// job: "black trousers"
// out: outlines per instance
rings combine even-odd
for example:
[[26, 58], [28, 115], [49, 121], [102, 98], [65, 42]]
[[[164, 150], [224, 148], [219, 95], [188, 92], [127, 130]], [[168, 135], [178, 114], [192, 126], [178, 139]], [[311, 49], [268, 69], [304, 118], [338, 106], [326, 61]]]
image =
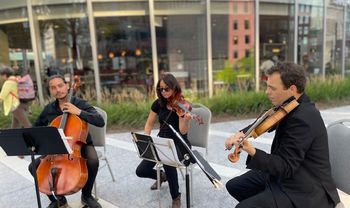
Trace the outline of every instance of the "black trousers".
[[[169, 186], [170, 192], [172, 199], [174, 199], [180, 195], [178, 181], [178, 177], [176, 168], [171, 166], [164, 165], [163, 168], [164, 168], [167, 179]], [[138, 177], [154, 179], [155, 181], [157, 178], [157, 171], [153, 168], [156, 164], [155, 162], [144, 160], [142, 160], [142, 161], [138, 166], [136, 170], [136, 174]]]
[[[97, 153], [93, 145], [89, 144], [87, 144], [83, 146], [82, 145], [81, 152], [82, 157], [86, 159], [88, 174], [88, 179], [85, 185], [82, 189], [82, 194], [85, 196], [91, 196], [92, 189], [94, 184], [97, 173], [98, 172], [99, 162], [98, 158]], [[40, 163], [40, 158], [36, 158], [38, 159], [35, 159], [34, 164], [35, 170], [37, 169]], [[33, 164], [30, 164], [28, 168], [31, 174], [33, 175]], [[52, 195], [48, 195], [49, 199], [52, 201], [56, 201], [56, 200]]]
[[287, 208], [292, 208], [294, 207], [292, 203], [288, 197], [279, 187], [276, 183], [271, 183], [267, 174], [259, 171], [255, 171], [251, 170], [240, 176], [234, 178], [230, 180], [226, 183], [226, 188], [230, 195], [240, 202], [236, 207], [239, 208], [276, 208], [280, 207]]

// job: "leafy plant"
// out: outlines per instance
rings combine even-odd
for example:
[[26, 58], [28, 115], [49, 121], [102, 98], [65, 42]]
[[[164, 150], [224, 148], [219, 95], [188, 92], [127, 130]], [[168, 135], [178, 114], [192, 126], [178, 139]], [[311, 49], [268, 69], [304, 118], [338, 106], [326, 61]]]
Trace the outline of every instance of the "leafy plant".
[[[242, 77], [246, 82], [242, 84], [249, 84], [250, 80], [252, 80], [254, 72], [254, 58], [255, 57], [251, 56], [249, 57], [245, 57], [239, 60], [234, 64], [233, 64], [228, 60], [225, 61], [225, 64], [224, 69], [221, 70], [216, 73], [214, 78], [218, 81], [222, 81], [227, 84], [233, 86], [237, 84]], [[247, 89], [247, 87], [243, 87], [243, 89]], [[242, 90], [242, 87], [238, 88]]]

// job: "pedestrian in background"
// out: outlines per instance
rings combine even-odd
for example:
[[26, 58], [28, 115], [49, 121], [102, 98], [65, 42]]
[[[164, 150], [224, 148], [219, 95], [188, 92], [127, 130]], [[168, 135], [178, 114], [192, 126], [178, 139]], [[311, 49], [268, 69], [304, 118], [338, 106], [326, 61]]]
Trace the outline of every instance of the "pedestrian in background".
[[12, 69], [7, 67], [4, 67], [4, 68], [0, 70], [0, 75], [1, 77], [4, 81], [0, 94], [0, 99], [3, 103], [3, 107], [4, 115], [7, 116], [11, 113], [12, 113], [12, 121], [11, 128], [13, 128], [26, 127], [26, 128], [31, 126], [31, 124], [27, 116], [27, 112], [28, 108], [21, 103], [18, 96], [18, 80], [14, 75], [14, 73]]

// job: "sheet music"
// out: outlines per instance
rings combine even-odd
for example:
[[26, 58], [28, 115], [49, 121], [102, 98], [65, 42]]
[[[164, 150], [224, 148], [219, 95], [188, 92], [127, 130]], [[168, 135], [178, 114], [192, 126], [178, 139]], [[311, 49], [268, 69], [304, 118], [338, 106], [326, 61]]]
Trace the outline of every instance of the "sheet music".
[[58, 131], [66, 148], [69, 154], [72, 154], [73, 152], [73, 151], [70, 146], [68, 142], [67, 143], [67, 139], [69, 139], [72, 137], [66, 137], [63, 130], [64, 129], [58, 128]]
[[177, 153], [174, 142], [172, 139], [156, 137], [152, 137], [154, 144], [155, 147], [158, 154], [159, 158], [162, 163], [166, 165], [178, 167], [179, 166], [183, 166], [183, 165], [179, 160], [177, 154]]

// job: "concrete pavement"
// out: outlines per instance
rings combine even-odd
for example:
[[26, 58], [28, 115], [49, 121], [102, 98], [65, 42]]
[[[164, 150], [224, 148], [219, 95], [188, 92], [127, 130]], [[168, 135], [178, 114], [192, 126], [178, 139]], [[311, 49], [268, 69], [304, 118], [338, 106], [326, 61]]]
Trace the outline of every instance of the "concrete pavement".
[[[103, 207], [110, 208], [118, 207], [123, 208], [138, 208], [159, 207], [158, 192], [149, 190], [154, 181], [147, 179], [138, 178], [135, 174], [135, 170], [140, 161], [136, 152], [135, 147], [131, 140], [131, 136], [130, 132], [125, 132], [121, 133], [107, 134], [107, 150], [106, 155], [109, 160], [116, 181], [113, 182], [107, 167], [100, 169], [97, 178], [97, 195]], [[0, 149], [0, 208], [28, 208], [37, 207], [36, 198], [33, 179], [27, 170], [27, 167], [30, 161], [28, 156], [23, 160], [16, 157], [7, 157], [4, 152]], [[210, 129], [209, 145], [207, 159], [215, 170], [222, 178], [223, 185], [230, 179], [245, 172], [245, 163], [246, 154], [242, 152], [241, 159], [235, 164], [230, 163], [227, 159], [228, 152], [224, 150], [224, 141], [232, 133], [252, 122], [254, 119], [247, 119], [211, 124]], [[194, 207], [220, 207], [224, 208], [233, 207], [237, 202], [227, 192], [224, 187], [220, 190], [216, 189], [198, 167], [193, 170], [193, 196], [191, 197]], [[321, 111], [324, 120], [326, 124], [341, 119], [350, 118], [350, 106], [341, 106], [343, 107], [334, 108]], [[258, 148], [269, 151], [271, 144], [273, 133], [267, 133], [252, 142]], [[160, 203], [161, 207], [169, 207], [171, 203], [168, 184], [164, 183], [161, 188], [160, 195], [161, 199]], [[68, 196], [68, 200], [70, 207], [74, 208], [81, 207], [80, 200], [80, 191], [78, 193]], [[179, 174], [179, 183], [182, 194], [182, 205], [184, 208], [186, 204], [185, 191], [185, 181], [178, 170]], [[350, 196], [340, 192], [345, 207], [350, 207]], [[41, 194], [41, 199], [42, 207], [46, 207], [49, 202], [47, 197]], [[206, 154], [203, 148], [195, 148], [200, 152]], [[156, 130], [152, 132], [156, 135]], [[347, 180], [343, 183], [349, 183]]]

